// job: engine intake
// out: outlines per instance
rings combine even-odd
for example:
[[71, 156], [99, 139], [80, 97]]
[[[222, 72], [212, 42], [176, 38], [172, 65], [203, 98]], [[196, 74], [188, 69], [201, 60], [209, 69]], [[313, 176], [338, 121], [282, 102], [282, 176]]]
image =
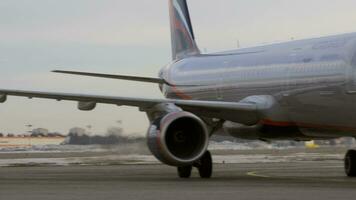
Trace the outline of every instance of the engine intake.
[[176, 112], [165, 115], [164, 117], [159, 118], [153, 122], [148, 131], [148, 146], [154, 156], [162, 162], [169, 165], [176, 166], [181, 166], [193, 164], [195, 162], [206, 152], [209, 141], [209, 134], [205, 123], [198, 117], [191, 113], [185, 112]]

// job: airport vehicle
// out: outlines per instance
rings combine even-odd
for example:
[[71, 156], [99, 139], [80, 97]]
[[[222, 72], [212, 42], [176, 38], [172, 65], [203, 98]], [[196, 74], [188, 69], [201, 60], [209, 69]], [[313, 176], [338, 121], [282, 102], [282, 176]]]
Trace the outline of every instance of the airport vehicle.
[[[337, 138], [345, 136], [356, 137], [356, 33], [321, 38], [302, 40], [210, 54], [202, 54], [196, 44], [186, 0], [169, 0], [172, 41], [172, 62], [160, 70], [158, 78], [129, 76], [70, 71], [53, 71], [59, 73], [146, 82], [158, 84], [166, 99], [133, 98], [113, 96], [104, 96], [13, 90], [0, 90], [0, 101], [5, 102], [8, 96], [20, 96], [32, 98], [43, 98], [59, 100], [77, 101], [79, 110], [92, 111], [98, 103], [137, 107], [146, 114], [151, 122], [147, 135], [149, 148], [155, 157], [166, 164], [177, 167], [179, 176], [183, 178], [189, 178], [193, 167], [198, 168], [201, 178], [208, 178], [212, 177], [212, 157], [207, 149], [211, 135], [221, 130], [235, 137], [256, 140], [295, 140], [302, 141]], [[356, 151], [350, 150], [345, 157], [345, 171], [348, 176], [356, 176]]]

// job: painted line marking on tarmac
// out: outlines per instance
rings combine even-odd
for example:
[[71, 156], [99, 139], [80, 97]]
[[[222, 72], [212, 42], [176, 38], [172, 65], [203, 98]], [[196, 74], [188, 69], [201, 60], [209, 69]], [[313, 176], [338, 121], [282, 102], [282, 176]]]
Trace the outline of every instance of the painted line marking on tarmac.
[[258, 174], [258, 172], [252, 172], [254, 171], [250, 172], [247, 172], [246, 175], [255, 177], [266, 178], [270, 178], [270, 176], [269, 176]]

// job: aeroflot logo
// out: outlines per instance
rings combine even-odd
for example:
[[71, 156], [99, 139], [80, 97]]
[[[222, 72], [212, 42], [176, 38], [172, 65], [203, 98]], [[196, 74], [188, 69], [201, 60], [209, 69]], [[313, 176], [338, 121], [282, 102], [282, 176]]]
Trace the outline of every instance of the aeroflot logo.
[[179, 16], [179, 19], [178, 20], [182, 22], [185, 28], [189, 34], [190, 37], [193, 38], [192, 33], [191, 34], [190, 29], [188, 23], [186, 19], [186, 15], [183, 12], [183, 8], [182, 10], [180, 3], [179, 5], [178, 0], [173, 0], [173, 6], [176, 12], [177, 15], [178, 13], [177, 19]]

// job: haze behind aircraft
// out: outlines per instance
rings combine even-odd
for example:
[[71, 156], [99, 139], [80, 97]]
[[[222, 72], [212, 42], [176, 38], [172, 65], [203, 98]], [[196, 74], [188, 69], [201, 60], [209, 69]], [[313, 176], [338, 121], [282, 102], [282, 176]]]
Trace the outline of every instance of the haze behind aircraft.
[[[336, 36], [290, 42], [212, 54], [201, 54], [195, 40], [186, 0], [169, 0], [170, 17], [172, 38], [172, 63], [160, 70], [158, 78], [142, 77], [67, 71], [54, 71], [60, 73], [147, 82], [158, 84], [166, 99], [152, 99], [42, 92], [9, 90], [0, 90], [0, 102], [5, 102], [8, 96], [22, 96], [32, 98], [43, 98], [59, 100], [77, 101], [79, 110], [89, 111], [94, 109], [98, 103], [137, 107], [142, 111], [146, 112], [151, 124], [148, 130], [148, 146], [154, 156], [165, 164], [177, 167], [179, 176], [183, 178], [189, 178], [193, 167], [197, 167], [202, 178], [210, 178], [212, 174], [212, 157], [207, 149], [210, 136], [221, 129], [235, 137], [256, 140], [295, 140], [302, 141], [337, 138], [347, 136], [356, 137], [356, 33]], [[356, 176], [356, 152], [350, 149], [345, 157], [345, 171], [348, 176]]]

